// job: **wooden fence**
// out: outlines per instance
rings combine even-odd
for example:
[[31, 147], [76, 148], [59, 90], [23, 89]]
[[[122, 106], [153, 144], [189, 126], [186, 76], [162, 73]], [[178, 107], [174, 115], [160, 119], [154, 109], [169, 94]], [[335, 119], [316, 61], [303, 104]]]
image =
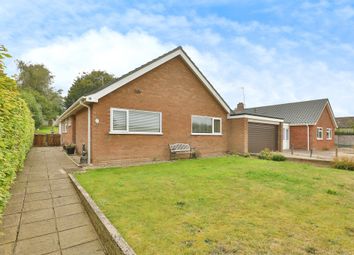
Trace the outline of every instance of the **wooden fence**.
[[60, 146], [60, 134], [36, 134], [34, 135], [33, 146], [39, 147], [56, 146]]

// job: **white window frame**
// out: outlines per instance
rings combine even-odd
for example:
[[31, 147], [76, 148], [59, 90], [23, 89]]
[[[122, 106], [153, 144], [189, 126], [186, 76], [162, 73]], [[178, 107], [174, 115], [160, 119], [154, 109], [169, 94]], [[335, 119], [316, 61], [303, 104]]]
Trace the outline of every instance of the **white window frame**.
[[[213, 136], [221, 136], [222, 134], [222, 118], [218, 117], [205, 116], [199, 115], [192, 115], [191, 118], [191, 135], [196, 135]], [[204, 117], [211, 118], [212, 120], [212, 133], [193, 133], [193, 117]], [[214, 120], [220, 120], [220, 133], [215, 133], [214, 130]]]
[[[109, 134], [130, 134], [149, 135], [161, 135], [163, 134], [162, 129], [162, 112], [153, 111], [149, 111], [136, 109], [132, 109], [116, 108], [110, 108], [110, 129]], [[160, 132], [138, 132], [134, 131], [134, 132], [129, 131], [129, 111], [136, 111], [154, 113], [159, 113], [160, 117], [160, 121], [159, 119], [160, 125]], [[116, 110], [121, 111], [125, 111], [127, 115], [127, 119], [125, 120], [127, 121], [126, 126], [127, 127], [126, 130], [113, 130], [113, 111], [115, 111]]]
[[61, 132], [64, 134], [65, 134], [69, 131], [67, 131], [68, 127], [68, 124], [67, 119], [65, 120], [61, 123], [62, 127], [61, 130], [62, 128]]
[[[316, 136], [317, 140], [323, 140], [323, 135], [324, 136], [323, 132], [323, 128], [321, 127], [317, 127], [316, 132]], [[319, 137], [318, 134], [319, 134], [318, 131], [321, 130], [322, 136], [322, 137]]]
[[[326, 140], [332, 140], [333, 135], [332, 128], [326, 128]], [[330, 136], [327, 135], [330, 134]]]

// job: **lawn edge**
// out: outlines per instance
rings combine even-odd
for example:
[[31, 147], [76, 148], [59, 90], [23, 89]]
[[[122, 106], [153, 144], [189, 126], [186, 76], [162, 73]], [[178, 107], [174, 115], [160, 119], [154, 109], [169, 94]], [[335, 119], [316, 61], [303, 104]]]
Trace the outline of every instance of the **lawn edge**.
[[74, 186], [77, 191], [82, 202], [95, 228], [102, 243], [108, 254], [121, 255], [137, 255], [134, 251], [125, 240], [116, 228], [112, 224], [109, 220], [99, 208], [87, 192], [79, 183], [75, 177], [71, 174], [68, 174]]

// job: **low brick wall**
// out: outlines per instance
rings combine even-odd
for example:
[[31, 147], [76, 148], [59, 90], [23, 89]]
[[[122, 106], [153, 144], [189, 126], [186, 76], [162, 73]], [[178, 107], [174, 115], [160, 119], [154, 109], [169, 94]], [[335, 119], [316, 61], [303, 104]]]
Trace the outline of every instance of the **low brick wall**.
[[111, 255], [136, 255], [136, 254], [113, 225], [110, 222], [100, 209], [98, 207], [87, 192], [85, 190], [78, 182], [75, 177], [70, 173], [69, 176], [82, 201], [85, 208], [90, 218], [107, 253]]

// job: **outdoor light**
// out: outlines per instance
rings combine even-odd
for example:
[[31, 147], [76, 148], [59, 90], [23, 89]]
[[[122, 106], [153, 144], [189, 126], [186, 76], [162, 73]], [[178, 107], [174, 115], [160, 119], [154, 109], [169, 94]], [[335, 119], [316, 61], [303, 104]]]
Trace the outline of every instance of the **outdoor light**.
[[96, 117], [95, 120], [96, 125], [100, 124], [99, 123], [99, 118]]

